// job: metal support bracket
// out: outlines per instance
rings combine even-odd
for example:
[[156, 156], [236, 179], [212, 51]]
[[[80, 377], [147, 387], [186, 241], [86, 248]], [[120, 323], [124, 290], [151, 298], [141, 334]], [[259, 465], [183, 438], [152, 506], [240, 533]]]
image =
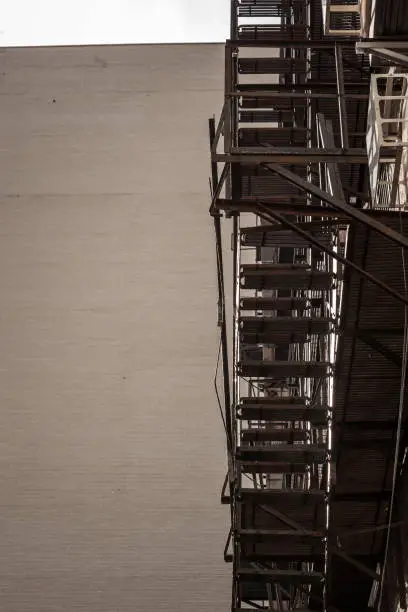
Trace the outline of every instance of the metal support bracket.
[[322, 200], [336, 209], [341, 211], [355, 220], [367, 226], [393, 241], [401, 247], [408, 248], [408, 238], [377, 220], [369, 215], [338, 199], [332, 196], [315, 185], [309, 183], [291, 171], [277, 164], [268, 163], [263, 166], [280, 176], [286, 179], [292, 184], [297, 186], [307, 193], [313, 195]]
[[356, 333], [356, 338], [360, 340], [373, 349], [400, 368], [402, 365], [402, 361], [400, 357], [393, 351], [385, 346], [379, 341], [372, 336], [371, 334], [357, 330]]
[[272, 515], [283, 523], [291, 527], [295, 530], [301, 532], [308, 533], [311, 531], [292, 519], [285, 514], [277, 510], [270, 506], [260, 505], [259, 504], [259, 508], [266, 513]]
[[[357, 52], [375, 55], [390, 62], [401, 66], [408, 67], [408, 47], [406, 41], [375, 41], [369, 42], [366, 41], [362, 42], [356, 42], [356, 48]], [[405, 49], [407, 53], [402, 53], [400, 49]]]

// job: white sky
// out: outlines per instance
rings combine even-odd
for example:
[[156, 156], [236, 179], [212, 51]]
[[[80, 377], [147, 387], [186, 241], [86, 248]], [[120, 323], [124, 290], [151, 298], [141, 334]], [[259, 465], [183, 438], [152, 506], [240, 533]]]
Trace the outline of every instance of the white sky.
[[229, 12], [230, 0], [0, 0], [0, 46], [19, 46], [93, 44], [148, 43], [183, 42], [213, 42], [224, 41], [229, 36]]

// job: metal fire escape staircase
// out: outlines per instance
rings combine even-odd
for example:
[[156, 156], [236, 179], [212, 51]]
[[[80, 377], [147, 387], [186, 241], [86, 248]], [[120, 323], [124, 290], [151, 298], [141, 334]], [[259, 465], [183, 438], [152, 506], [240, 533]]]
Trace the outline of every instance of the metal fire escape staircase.
[[[363, 316], [373, 301], [390, 308], [384, 297], [400, 305], [395, 312], [397, 319], [408, 302], [400, 282], [375, 273], [357, 247], [361, 232], [395, 244], [396, 252], [408, 247], [408, 240], [394, 217], [380, 218], [370, 208], [365, 143], [370, 76], [367, 58], [355, 55], [354, 42], [324, 38], [321, 0], [232, 0], [231, 35], [225, 50], [225, 100], [219, 123], [210, 119], [210, 133], [213, 189], [211, 208], [216, 236], [219, 283], [219, 322], [223, 352], [225, 411], [229, 464], [221, 499], [231, 507], [231, 529], [225, 550], [225, 560], [233, 563], [232, 610], [248, 609], [363, 612], [377, 600], [379, 583], [386, 575], [400, 587], [400, 602], [404, 601], [400, 579], [381, 566], [384, 539], [371, 540], [372, 533], [380, 533], [386, 516], [384, 496], [390, 495], [359, 464], [378, 450], [372, 434], [381, 422], [373, 404], [372, 414], [363, 412], [362, 402], [354, 410], [354, 421], [347, 422], [343, 364], [355, 358], [345, 339], [351, 337], [343, 302]], [[223, 275], [223, 215], [232, 222], [233, 280], [233, 326], [229, 334], [225, 294], [229, 289]], [[367, 306], [356, 305], [354, 285], [376, 290]], [[386, 355], [379, 342], [358, 330], [358, 317], [351, 334]], [[358, 535], [347, 549], [342, 544], [354, 526]], [[375, 469], [389, 471], [389, 464], [384, 454]], [[389, 412], [387, 426], [391, 437], [395, 413]], [[229, 340], [232, 344], [232, 382], [229, 375]], [[387, 435], [388, 453], [392, 451], [392, 438]], [[379, 253], [372, 238], [373, 252]]]
[[[316, 261], [310, 247], [295, 234], [270, 225], [259, 225], [240, 229], [238, 252], [247, 255], [250, 249], [256, 262], [240, 265], [240, 285], [237, 297], [237, 336], [236, 407], [237, 429], [236, 466], [237, 489], [236, 558], [237, 595], [240, 601], [265, 600], [272, 608], [277, 602], [306, 607], [310, 594], [323, 600], [326, 545], [327, 485], [329, 458], [327, 384], [332, 371], [327, 351], [329, 338], [336, 324], [330, 315], [328, 298], [336, 279], [320, 259]], [[290, 255], [293, 261], [289, 264], [281, 261]], [[295, 262], [301, 258], [307, 262]]]

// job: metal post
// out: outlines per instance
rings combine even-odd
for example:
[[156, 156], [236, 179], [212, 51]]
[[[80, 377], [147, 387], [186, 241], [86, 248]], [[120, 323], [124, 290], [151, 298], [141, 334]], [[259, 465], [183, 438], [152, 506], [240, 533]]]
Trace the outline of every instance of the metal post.
[[335, 48], [335, 53], [336, 71], [338, 95], [339, 114], [341, 135], [342, 147], [346, 149], [349, 148], [348, 125], [344, 82], [342, 50], [340, 46], [336, 43]]

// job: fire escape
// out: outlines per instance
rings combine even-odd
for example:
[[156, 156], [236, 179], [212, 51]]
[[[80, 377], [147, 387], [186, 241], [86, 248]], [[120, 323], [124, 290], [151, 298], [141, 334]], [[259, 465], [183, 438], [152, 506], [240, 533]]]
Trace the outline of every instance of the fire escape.
[[[222, 345], [224, 398], [223, 411], [228, 453], [228, 469], [221, 500], [230, 506], [231, 528], [223, 555], [232, 565], [232, 612], [243, 609], [351, 612], [406, 610], [408, 480], [404, 461], [408, 444], [406, 375], [408, 347], [407, 211], [408, 133], [408, 32], [380, 33], [372, 13], [376, 0], [233, 0], [231, 4], [231, 38], [225, 45], [225, 99], [219, 121], [210, 120], [212, 184], [211, 212], [215, 229], [218, 271], [220, 341]], [[232, 279], [223, 272], [231, 233]], [[377, 0], [377, 10], [380, 15], [387, 0]]]

